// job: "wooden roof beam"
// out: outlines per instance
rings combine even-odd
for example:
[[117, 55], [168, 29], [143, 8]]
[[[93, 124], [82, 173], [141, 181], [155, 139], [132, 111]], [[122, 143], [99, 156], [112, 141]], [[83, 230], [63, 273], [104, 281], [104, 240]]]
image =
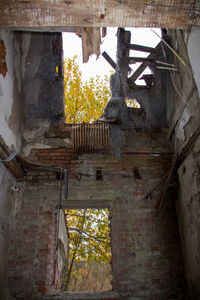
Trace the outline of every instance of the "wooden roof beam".
[[172, 1], [160, 0], [155, 1], [143, 0], [120, 1], [114, 0], [110, 1], [102, 0], [74, 0], [68, 1], [58, 0], [54, 1], [50, 0], [0, 0], [0, 27], [9, 28], [32, 27], [43, 27], [44, 32], [46, 27], [51, 27], [51, 30], [55, 32], [57, 27], [68, 26], [95, 27], [155, 27], [178, 28], [187, 28], [190, 26], [200, 25], [200, 21], [199, 0], [170, 0]]
[[[146, 61], [143, 62], [134, 73], [129, 79], [134, 82], [137, 80], [142, 73], [148, 66], [150, 64], [150, 60], [151, 61], [155, 58], [156, 54], [156, 52], [153, 52], [149, 54]], [[161, 42], [156, 46], [155, 50], [159, 47]]]
[[133, 64], [139, 62], [152, 62], [153, 60], [153, 59], [142, 57], [130, 57], [129, 56], [128, 61], [129, 64]]

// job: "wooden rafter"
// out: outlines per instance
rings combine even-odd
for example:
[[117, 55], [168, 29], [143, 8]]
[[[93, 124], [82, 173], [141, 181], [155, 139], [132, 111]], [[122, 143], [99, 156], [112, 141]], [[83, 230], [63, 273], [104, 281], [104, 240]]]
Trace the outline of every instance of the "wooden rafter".
[[151, 52], [146, 59], [138, 68], [134, 73], [129, 79], [134, 82], [137, 80], [142, 73], [148, 66], [153, 59], [155, 58], [156, 54], [156, 51], [160, 44], [160, 43], [156, 46], [155, 51], [155, 52]]
[[129, 56], [128, 61], [129, 64], [133, 64], [139, 62], [152, 62], [153, 60], [153, 59], [142, 57], [130, 57]]
[[127, 48], [131, 50], [146, 52], [151, 53], [151, 52], [155, 52], [155, 48], [145, 46], [134, 44], [129, 44], [128, 46], [127, 44]]

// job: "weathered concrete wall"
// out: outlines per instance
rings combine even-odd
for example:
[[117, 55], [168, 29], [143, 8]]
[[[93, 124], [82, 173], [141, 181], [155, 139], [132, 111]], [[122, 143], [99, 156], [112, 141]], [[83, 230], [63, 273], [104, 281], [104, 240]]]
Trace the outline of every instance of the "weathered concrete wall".
[[[32, 150], [30, 158], [40, 162], [68, 168], [69, 174], [69, 197], [66, 202], [63, 195], [62, 203], [64, 207], [109, 207], [111, 212], [113, 287], [118, 296], [111, 299], [133, 299], [130, 297], [137, 297], [143, 299], [157, 299], [178, 298], [183, 292], [184, 285], [181, 252], [175, 212], [173, 190], [169, 193], [161, 211], [155, 217], [155, 210], [154, 206], [158, 197], [163, 176], [168, 172], [171, 161], [171, 154], [165, 146], [166, 137], [163, 132], [157, 133], [134, 132], [134, 137], [130, 131], [127, 135], [126, 148], [123, 149], [121, 159], [114, 158], [111, 154], [105, 155], [83, 155], [78, 157], [71, 149], [61, 148]], [[24, 193], [22, 211], [16, 220], [15, 228], [12, 233], [12, 242], [10, 252], [10, 260], [9, 281], [11, 294], [21, 298], [30, 299], [32, 295], [49, 290], [53, 287], [53, 274], [55, 254], [55, 208], [58, 203], [59, 195], [59, 182], [55, 172], [42, 170], [33, 170], [28, 173], [26, 189]], [[96, 169], [102, 169], [103, 180], [96, 180]], [[57, 299], [66, 299], [61, 294]], [[93, 299], [104, 299], [93, 295]], [[82, 297], [77, 296], [78, 299], [90, 299]], [[51, 299], [50, 293], [46, 298]]]
[[[176, 153], [179, 155], [184, 149], [188, 148], [189, 150], [186, 157], [183, 162], [178, 171], [179, 185], [179, 195], [177, 203], [177, 210], [184, 257], [185, 268], [189, 292], [191, 299], [200, 299], [200, 293], [199, 285], [200, 279], [200, 260], [199, 215], [200, 211], [199, 192], [200, 188], [199, 175], [199, 141], [198, 132], [199, 128], [200, 108], [199, 89], [200, 91], [199, 72], [199, 65], [200, 57], [198, 49], [200, 33], [200, 28], [192, 28], [190, 32], [182, 32], [178, 30], [172, 32], [172, 45], [184, 60], [186, 64], [186, 67], [176, 59], [174, 60], [180, 72], [172, 75], [174, 82], [170, 87], [174, 92], [173, 102], [174, 112], [171, 122], [169, 135]], [[195, 136], [193, 143], [191, 143], [191, 138]]]
[[21, 33], [22, 51], [22, 71], [23, 99], [25, 107], [25, 128], [23, 134], [24, 142], [32, 142], [37, 138], [44, 135], [44, 132], [48, 130], [51, 125], [59, 123], [64, 120], [64, 108], [63, 85], [63, 71], [62, 48], [62, 33]]

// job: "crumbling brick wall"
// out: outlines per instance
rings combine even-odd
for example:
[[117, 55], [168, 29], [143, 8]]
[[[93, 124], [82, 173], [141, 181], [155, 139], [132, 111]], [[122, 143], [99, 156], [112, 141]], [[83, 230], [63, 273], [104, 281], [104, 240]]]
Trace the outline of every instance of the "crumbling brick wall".
[[17, 297], [25, 297], [29, 300], [34, 292], [43, 292], [52, 289], [54, 285], [54, 272], [55, 254], [55, 236], [56, 226], [54, 210], [54, 206], [51, 201], [45, 197], [45, 193], [40, 194], [43, 197], [38, 197], [35, 188], [30, 192], [25, 192], [21, 212], [17, 217], [13, 232], [13, 235], [11, 240], [9, 262], [9, 286], [10, 294]]
[[[110, 154], [102, 155], [82, 155], [78, 156], [70, 149], [63, 148], [51, 149], [36, 149], [31, 151], [30, 158], [42, 163], [65, 167], [69, 173], [69, 197], [67, 201], [62, 197], [63, 207], [76, 203], [96, 207], [103, 205], [109, 207], [111, 214], [111, 235], [112, 257], [113, 289], [119, 294], [119, 299], [133, 297], [143, 297], [147, 299], [159, 299], [177, 298], [182, 294], [184, 285], [181, 251], [175, 215], [173, 190], [169, 193], [160, 212], [155, 216], [155, 206], [162, 183], [162, 179], [168, 171], [171, 163], [171, 154], [167, 148], [163, 146], [165, 138], [162, 133], [153, 133], [137, 132], [123, 151], [119, 160]], [[10, 265], [9, 280], [11, 294], [17, 297], [24, 297], [28, 299], [39, 294], [41, 300], [43, 292], [53, 289], [53, 284], [55, 261], [55, 210], [59, 197], [59, 189], [58, 172], [44, 170], [36, 168], [29, 171], [27, 182], [23, 198], [23, 208], [16, 220], [16, 225], [12, 235], [12, 241], [10, 249]], [[96, 169], [102, 169], [103, 180], [96, 180]]]

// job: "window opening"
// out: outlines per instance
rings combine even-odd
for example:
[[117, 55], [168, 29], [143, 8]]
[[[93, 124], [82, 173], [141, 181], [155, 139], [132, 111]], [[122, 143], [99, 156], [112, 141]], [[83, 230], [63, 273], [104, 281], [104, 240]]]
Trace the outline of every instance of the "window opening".
[[127, 106], [127, 107], [134, 108], [138, 109], [142, 107], [141, 106], [137, 101], [136, 99], [131, 99], [127, 98], [126, 97], [125, 102]]
[[102, 170], [101, 169], [97, 169], [96, 172], [96, 180], [102, 180], [103, 178]]
[[68, 252], [67, 263], [60, 276], [60, 284], [56, 284], [63, 290], [68, 291], [88, 291], [92, 292], [101, 291], [107, 291], [112, 289], [111, 282], [112, 279], [111, 274], [111, 268], [110, 264], [111, 258], [110, 233], [109, 222], [109, 210], [104, 208], [105, 209], [65, 209], [65, 215], [66, 225], [68, 236]]
[[141, 179], [141, 175], [139, 170], [138, 167], [134, 167], [134, 169], [133, 170], [135, 179]]

